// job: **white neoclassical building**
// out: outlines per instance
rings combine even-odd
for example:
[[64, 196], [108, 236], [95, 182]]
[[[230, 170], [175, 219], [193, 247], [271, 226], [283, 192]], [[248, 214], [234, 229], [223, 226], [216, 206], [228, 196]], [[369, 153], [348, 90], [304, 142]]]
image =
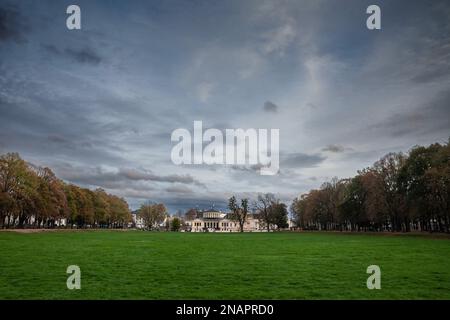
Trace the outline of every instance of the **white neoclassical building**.
[[[194, 219], [186, 222], [187, 231], [196, 232], [239, 232], [239, 223], [229, 218], [230, 214], [218, 211], [211, 210], [207, 211], [199, 212], [197, 217]], [[244, 225], [244, 231], [250, 232], [265, 231], [260, 225], [259, 220], [255, 218], [254, 214], [249, 214], [246, 221]]]

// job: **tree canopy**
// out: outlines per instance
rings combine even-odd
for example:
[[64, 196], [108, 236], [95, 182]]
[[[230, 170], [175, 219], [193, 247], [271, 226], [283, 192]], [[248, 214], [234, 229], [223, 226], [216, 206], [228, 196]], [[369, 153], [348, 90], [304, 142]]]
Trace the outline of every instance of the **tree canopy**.
[[0, 227], [33, 227], [50, 228], [59, 225], [63, 219], [67, 220], [67, 225], [79, 227], [93, 227], [118, 228], [126, 226], [131, 220], [131, 214], [127, 202], [123, 199], [107, 193], [102, 188], [94, 191], [71, 184], [68, 184], [57, 178], [50, 168], [42, 167], [37, 167], [24, 161], [17, 153], [8, 153], [0, 156]]
[[306, 229], [332, 230], [401, 231], [423, 231], [450, 232], [450, 142], [442, 145], [437, 143], [427, 147], [419, 146], [414, 147], [407, 155], [402, 153], [389, 153], [369, 167], [362, 170], [353, 178], [340, 180], [336, 178], [323, 184], [320, 189], [311, 191], [295, 199], [290, 206], [299, 227]]

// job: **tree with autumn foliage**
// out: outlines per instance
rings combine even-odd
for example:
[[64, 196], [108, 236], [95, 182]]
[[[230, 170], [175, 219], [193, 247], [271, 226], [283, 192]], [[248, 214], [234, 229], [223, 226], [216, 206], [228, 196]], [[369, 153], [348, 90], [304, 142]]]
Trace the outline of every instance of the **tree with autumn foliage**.
[[157, 204], [142, 204], [138, 212], [139, 217], [143, 219], [145, 227], [149, 230], [153, 230], [158, 229], [160, 224], [164, 222], [164, 221], [167, 216], [167, 210], [163, 203], [159, 203]]
[[25, 162], [17, 153], [10, 153], [0, 156], [0, 226], [7, 228], [17, 227], [50, 228], [63, 225], [65, 219], [68, 225], [82, 228], [87, 227], [105, 227], [118, 228], [125, 227], [131, 220], [131, 214], [126, 201], [116, 196], [108, 194], [102, 189], [92, 190], [65, 183], [56, 177], [52, 170], [46, 167], [38, 167]]
[[384, 231], [407, 232], [411, 231], [450, 232], [450, 141], [445, 144], [433, 144], [427, 147], [419, 146], [414, 147], [408, 154], [398, 153], [390, 153], [384, 156], [372, 166], [362, 170], [353, 178], [339, 180], [335, 178], [323, 184], [320, 189], [313, 190], [294, 199], [290, 207], [299, 228], [317, 230], [374, 231]]

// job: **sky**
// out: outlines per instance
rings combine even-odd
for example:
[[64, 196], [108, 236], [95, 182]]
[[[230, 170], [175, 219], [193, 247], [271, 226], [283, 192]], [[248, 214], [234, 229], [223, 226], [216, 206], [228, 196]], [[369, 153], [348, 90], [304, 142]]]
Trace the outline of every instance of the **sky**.
[[[145, 201], [162, 202], [173, 212], [193, 207], [225, 209], [230, 195], [254, 199], [258, 193], [273, 193], [288, 204], [297, 196], [321, 185], [333, 177], [348, 178], [389, 152], [408, 152], [413, 146], [448, 141], [450, 131], [450, 1], [297, 1], [238, 0], [146, 1], [12, 1], [0, 0], [0, 153], [17, 152], [32, 164], [50, 167], [64, 181], [93, 189], [100, 187], [113, 194], [125, 197], [133, 210]], [[178, 128], [185, 128], [192, 132], [194, 120], [202, 120], [204, 128], [260, 128], [280, 130], [280, 172], [275, 176], [262, 176], [253, 166], [219, 165], [175, 165], [170, 158], [172, 148], [171, 133]], [[366, 26], [366, 7], [376, 3], [381, 9], [381, 30], [369, 30]], [[66, 8], [75, 3], [81, 8], [81, 30], [68, 30]]]

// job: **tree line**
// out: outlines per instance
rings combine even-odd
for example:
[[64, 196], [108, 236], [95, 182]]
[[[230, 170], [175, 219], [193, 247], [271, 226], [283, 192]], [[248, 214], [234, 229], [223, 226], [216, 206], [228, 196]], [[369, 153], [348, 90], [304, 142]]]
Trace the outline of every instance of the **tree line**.
[[290, 208], [299, 228], [314, 230], [367, 231], [382, 231], [405, 232], [413, 231], [450, 232], [450, 140], [445, 144], [436, 143], [427, 147], [421, 146], [414, 147], [408, 154], [400, 153], [389, 153], [369, 167], [359, 171], [355, 177], [347, 179], [334, 178], [322, 184], [320, 188], [302, 195], [293, 201]]
[[131, 214], [127, 202], [122, 198], [107, 193], [102, 189], [91, 190], [71, 184], [66, 184], [55, 176], [51, 169], [44, 167], [38, 167], [28, 163], [21, 159], [18, 153], [8, 153], [0, 156], [0, 228], [22, 228], [26, 227], [43, 228], [52, 228], [57, 226], [66, 225], [72, 227], [118, 228], [125, 227], [131, 220]]
[[[367, 231], [413, 231], [450, 232], [450, 140], [445, 144], [436, 143], [426, 147], [417, 145], [407, 154], [401, 153], [388, 153], [371, 166], [359, 171], [355, 177], [344, 179], [334, 178], [322, 184], [319, 189], [312, 190], [293, 200], [290, 208], [297, 226], [302, 229], [312, 230]], [[131, 213], [127, 203], [124, 199], [107, 193], [102, 189], [91, 190], [63, 182], [48, 168], [35, 166], [26, 162], [16, 153], [8, 153], [0, 156], [0, 228], [26, 227], [49, 228], [64, 225], [72, 227], [117, 228], [126, 227], [131, 220]], [[229, 217], [238, 223], [241, 231], [250, 211], [268, 231], [272, 229], [283, 229], [288, 226], [287, 207], [271, 194], [260, 194], [255, 202], [250, 205], [248, 199], [237, 200], [234, 195], [228, 200]], [[167, 218], [167, 208], [162, 204], [143, 204], [138, 212], [148, 230], [156, 229]], [[189, 209], [185, 216], [188, 221], [197, 217], [196, 209]], [[177, 219], [169, 229], [176, 230], [180, 228], [181, 221]]]

